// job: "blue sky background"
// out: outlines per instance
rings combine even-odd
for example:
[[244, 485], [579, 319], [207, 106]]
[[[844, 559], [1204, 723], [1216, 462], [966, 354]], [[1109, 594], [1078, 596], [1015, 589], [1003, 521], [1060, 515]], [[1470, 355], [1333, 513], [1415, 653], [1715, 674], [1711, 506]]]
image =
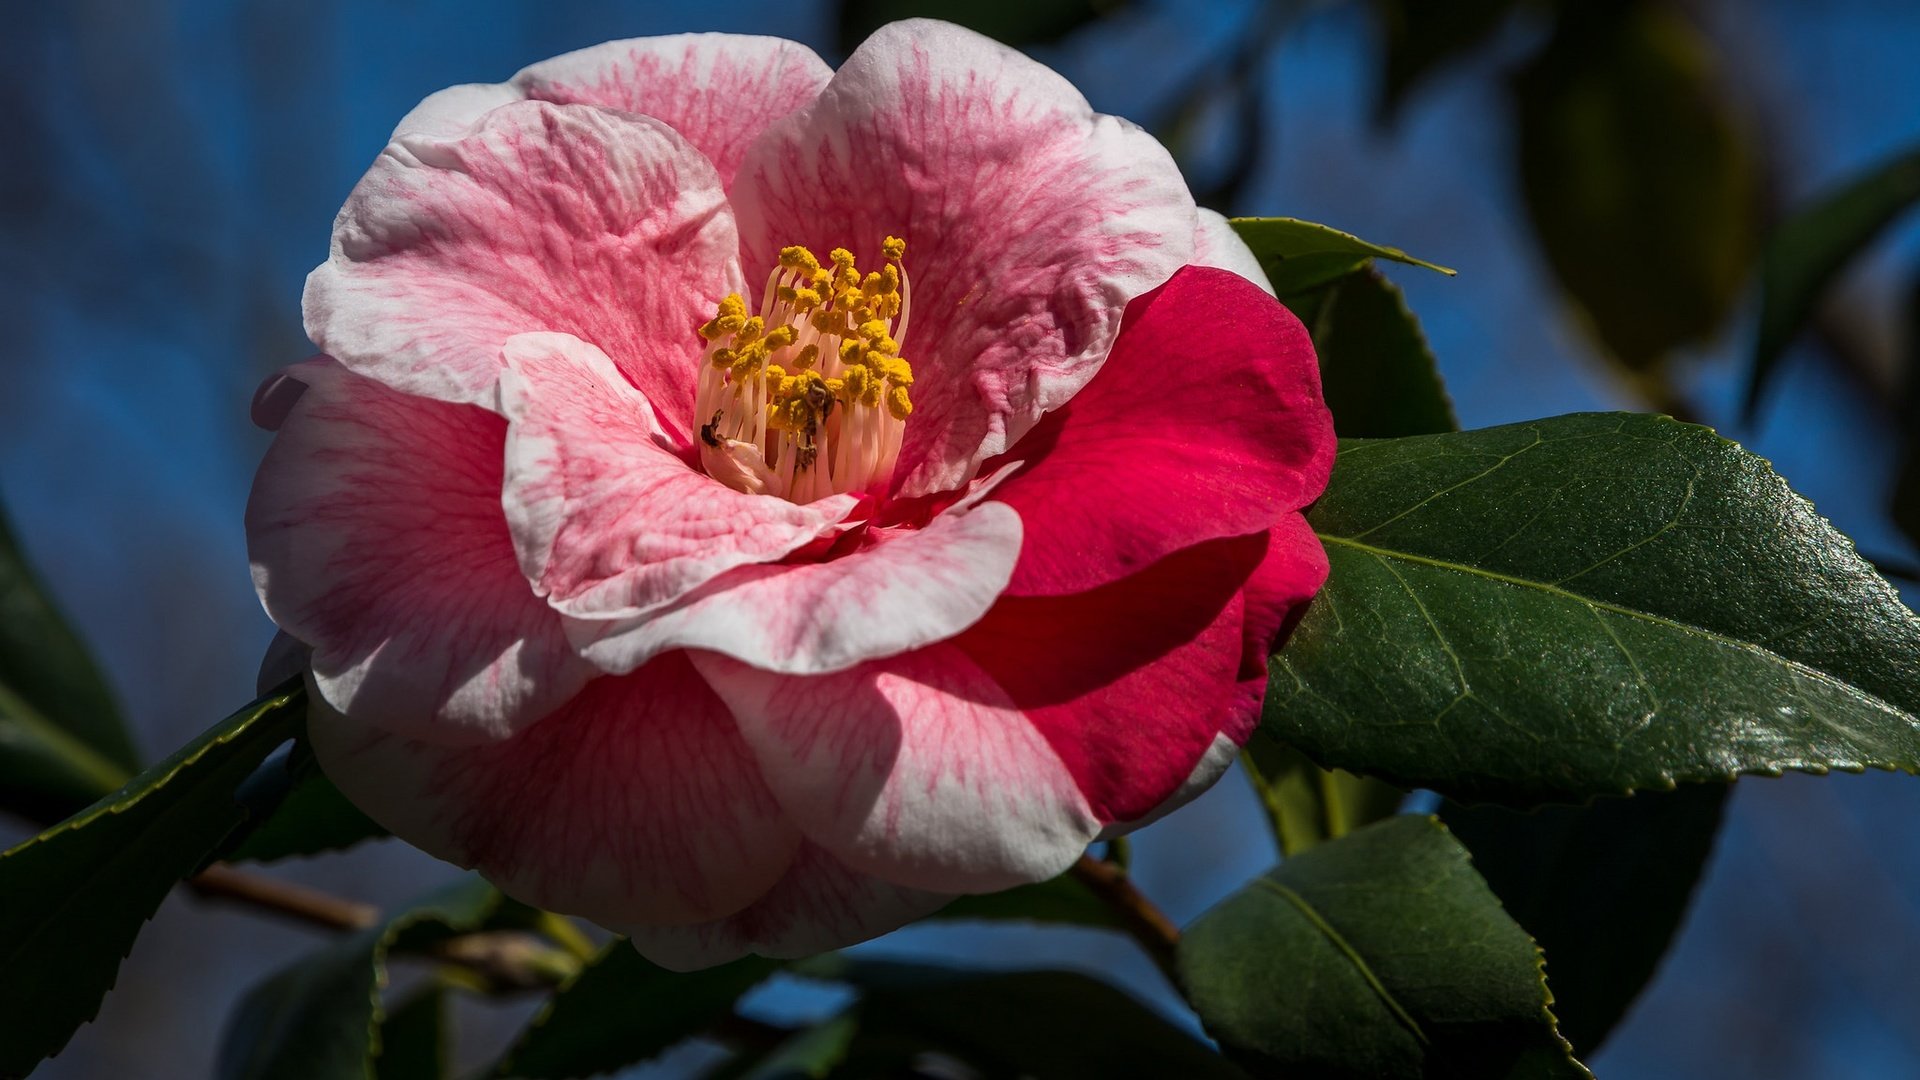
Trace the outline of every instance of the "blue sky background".
[[[308, 354], [297, 313], [303, 275], [325, 255], [332, 215], [397, 118], [428, 92], [451, 83], [500, 80], [528, 62], [609, 38], [710, 28], [796, 37], [832, 58], [831, 13], [820, 3], [384, 0], [291, 4], [254, 0], [76, 0], [18, 7], [0, 44], [0, 147], [0, 492], [29, 552], [106, 666], [149, 758], [164, 754], [251, 695], [256, 658], [271, 632], [249, 586], [240, 513], [265, 437], [246, 422], [248, 396], [266, 372]], [[1880, 775], [1743, 781], [1695, 909], [1654, 985], [1592, 1064], [1603, 1077], [1873, 1077], [1920, 1076], [1920, 779]], [[1426, 86], [1391, 131], [1371, 125], [1377, 51], [1363, 4], [1316, 7], [1264, 70], [1269, 133], [1238, 211], [1310, 217], [1459, 268], [1457, 280], [1395, 267], [1470, 427], [1587, 408], [1636, 407], [1580, 339], [1533, 244], [1513, 183], [1502, 69], [1529, 44], [1526, 26]], [[1920, 8], [1888, 0], [1721, 0], [1701, 7], [1791, 196], [1803, 196], [1920, 139]], [[227, 1009], [247, 984], [321, 940], [310, 932], [176, 897], [139, 942], [103, 1012], [41, 1076], [204, 1077]], [[1761, 452], [1869, 552], [1916, 561], [1883, 514], [1899, 431], [1808, 356], [1794, 356], [1758, 429], [1726, 428]], [[1154, 4], [1043, 53], [1106, 111], [1140, 117], [1157, 92], [1202, 66], [1253, 14], [1246, 3]], [[1136, 851], [1142, 888], [1184, 920], [1273, 860], [1250, 795], [1236, 773], [1195, 806], [1143, 834]], [[1126, 941], [1093, 932], [949, 927], [905, 931], [868, 948], [998, 965], [1062, 964], [1105, 973], [1175, 1013], [1178, 1000]], [[284, 868], [286, 874], [373, 902], [396, 903], [451, 872], [394, 842]], [[1894, 327], [1920, 261], [1920, 227], [1906, 222], [1845, 283], [1862, 325]], [[1724, 339], [1685, 366], [1685, 381], [1708, 418], [1730, 421], [1753, 317], [1751, 300]], [[463, 1059], [481, 1061], [526, 1007], [474, 1006]], [[834, 1004], [800, 987], [777, 986], [753, 999], [764, 1015], [791, 1018]], [[644, 1075], [677, 1076], [703, 1054], [696, 1046]], [[1879, 352], [1897, 356], [1900, 339], [1881, 335]], [[0, 821], [0, 843], [23, 831]]]

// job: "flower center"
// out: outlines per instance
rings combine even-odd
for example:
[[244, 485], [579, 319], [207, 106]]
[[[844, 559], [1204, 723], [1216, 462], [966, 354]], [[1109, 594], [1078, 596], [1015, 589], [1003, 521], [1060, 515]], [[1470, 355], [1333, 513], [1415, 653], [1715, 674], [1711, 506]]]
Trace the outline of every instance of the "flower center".
[[833, 494], [864, 490], [889, 480], [900, 450], [905, 422], [911, 412], [912, 367], [898, 353], [908, 325], [908, 285], [903, 265], [904, 241], [889, 236], [882, 246], [885, 262], [879, 271], [861, 274], [848, 250], [835, 248], [824, 267], [806, 247], [784, 247], [768, 282], [760, 313], [749, 318], [744, 297], [730, 293], [698, 332], [707, 343], [696, 399], [702, 465], [710, 475], [738, 491], [771, 494], [802, 504]]

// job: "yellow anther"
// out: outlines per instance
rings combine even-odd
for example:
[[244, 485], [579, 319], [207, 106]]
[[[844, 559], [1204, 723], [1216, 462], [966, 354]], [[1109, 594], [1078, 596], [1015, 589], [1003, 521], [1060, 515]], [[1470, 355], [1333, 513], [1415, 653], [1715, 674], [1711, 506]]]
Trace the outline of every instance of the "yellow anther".
[[908, 387], [913, 384], [913, 376], [911, 366], [907, 361], [896, 356], [886, 357], [880, 368], [879, 373], [895, 386]]
[[906, 386], [894, 386], [888, 393], [888, 407], [891, 414], [897, 420], [905, 421], [912, 411], [912, 405]]
[[[885, 322], [878, 319], [872, 319], [859, 324], [858, 333], [870, 343], [877, 345], [888, 337], [889, 328]], [[891, 348], [882, 351], [893, 352]]]
[[850, 367], [845, 373], [841, 381], [846, 401], [850, 404], [857, 402], [866, 392], [873, 380], [868, 369], [861, 367]]
[[882, 246], [883, 255], [888, 259], [897, 260], [903, 258], [906, 245], [904, 239], [888, 235], [884, 240]]
[[809, 344], [801, 349], [793, 361], [796, 370], [809, 370], [816, 364], [821, 351], [817, 344]]
[[841, 271], [852, 268], [855, 264], [855, 259], [851, 252], [844, 248], [835, 248], [830, 252], [829, 259], [837, 271]]
[[881, 295], [886, 291], [881, 274], [877, 272], [871, 272], [866, 274], [861, 287], [862, 296], [870, 300]]
[[718, 304], [715, 317], [698, 327], [698, 333], [707, 340], [716, 340], [721, 337], [740, 330], [746, 318], [746, 306], [744, 298], [740, 294], [730, 293]]
[[803, 246], [796, 245], [783, 248], [779, 254], [779, 266], [790, 269], [799, 269], [809, 274], [820, 269], [820, 264], [810, 250]]
[[843, 364], [850, 366], [860, 366], [866, 364], [867, 358], [868, 346], [863, 342], [856, 339], [850, 339], [843, 342], [839, 351], [839, 358]]
[[900, 278], [898, 267], [893, 264], [889, 263], [878, 273], [882, 287], [882, 292], [888, 296], [898, 292]]
[[781, 325], [769, 332], [764, 339], [766, 346], [769, 350], [782, 348], [792, 345], [797, 337], [797, 331], [790, 325]]
[[764, 332], [764, 320], [758, 315], [746, 320], [735, 335], [734, 343], [737, 347], [746, 345], [758, 340]]
[[719, 369], [726, 369], [731, 368], [737, 358], [737, 352], [730, 348], [722, 348], [715, 351], [711, 361], [714, 368]]

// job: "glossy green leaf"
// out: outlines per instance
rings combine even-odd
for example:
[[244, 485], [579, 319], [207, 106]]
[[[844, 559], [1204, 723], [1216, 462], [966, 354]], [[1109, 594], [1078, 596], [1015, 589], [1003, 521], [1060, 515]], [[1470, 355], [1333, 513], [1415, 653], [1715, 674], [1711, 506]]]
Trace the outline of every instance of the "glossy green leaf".
[[1563, 4], [1557, 35], [1515, 82], [1522, 195], [1547, 261], [1596, 338], [1614, 358], [1632, 370], [1650, 369], [1675, 349], [1704, 342], [1720, 328], [1744, 285], [1756, 249], [1759, 193], [1758, 167], [1718, 84], [1711, 47], [1670, 5], [1643, 3]]
[[109, 796], [0, 856], [0, 973], [0, 1017], [0, 1076], [23, 1075], [39, 1060], [63, 1047], [77, 1028], [93, 1017], [140, 929], [177, 882], [195, 873], [249, 812], [234, 798], [237, 789], [275, 747], [290, 738], [305, 701], [297, 684], [248, 705]]
[[1920, 201], [1920, 147], [1885, 162], [1843, 186], [1808, 203], [1778, 227], [1767, 242], [1761, 268], [1761, 315], [1745, 403], [1746, 416], [1752, 419], [1765, 386], [1781, 358], [1836, 275], [1897, 217]]
[[375, 1080], [439, 1080], [449, 1075], [449, 1022], [446, 990], [436, 982], [417, 992], [389, 1015], [380, 1030], [380, 1051], [375, 1063]]
[[[382, 1029], [388, 1019], [380, 1001], [390, 952], [417, 948], [488, 927], [503, 916], [517, 920], [519, 910], [479, 877], [468, 877], [436, 893], [387, 922], [333, 942], [263, 980], [248, 991], [227, 1022], [217, 1070], [218, 1080], [361, 1080], [371, 1075], [384, 1051]], [[416, 1048], [409, 1045], [397, 1049], [411, 1054]], [[405, 1017], [410, 1028], [419, 1017]], [[403, 1032], [410, 1041], [416, 1032]]]
[[1594, 1052], [1648, 982], [1682, 920], [1711, 851], [1729, 786], [1706, 784], [1595, 801], [1591, 806], [1547, 806], [1525, 813], [1492, 806], [1446, 805], [1441, 817], [1472, 856], [1473, 864], [1506, 908], [1544, 951], [1561, 1032], [1583, 1056]]
[[555, 994], [498, 1065], [496, 1075], [533, 1078], [577, 1077], [612, 1072], [650, 1059], [683, 1040], [698, 1034], [730, 1011], [737, 999], [772, 974], [779, 964], [759, 957], [747, 957], [713, 968], [681, 975], [648, 962], [623, 939], [616, 939]]
[[1379, 438], [1452, 431], [1458, 427], [1453, 408], [1420, 324], [1406, 304], [1402, 292], [1374, 267], [1365, 267], [1331, 283], [1286, 300], [1310, 331], [1319, 358], [1324, 396], [1334, 418], [1336, 433], [1343, 438]]
[[62, 617], [27, 564], [5, 518], [0, 513], [0, 808], [42, 823], [58, 820], [121, 786], [138, 770], [137, 756], [113, 698], [82, 642]]
[[1291, 218], [1233, 218], [1231, 225], [1256, 256], [1278, 295], [1284, 299], [1331, 282], [1365, 266], [1376, 257], [1430, 269], [1451, 276], [1455, 271], [1414, 257], [1398, 249], [1378, 245], [1324, 225]]
[[1518, 6], [1518, 0], [1450, 0], [1441, 4], [1429, 0], [1373, 0], [1381, 26], [1385, 55], [1382, 65], [1382, 88], [1378, 114], [1381, 120], [1391, 120], [1412, 90], [1427, 77], [1485, 44]]
[[1264, 723], [1269, 733], [1319, 762], [1474, 801], [1568, 801], [1751, 773], [1920, 767], [1920, 621], [1844, 538], [1760, 459], [1707, 429], [1649, 415], [1582, 414], [1468, 432], [1342, 444], [1329, 490], [1308, 514], [1333, 563], [1329, 582], [1271, 668]]
[[365, 840], [390, 834], [351, 803], [321, 771], [303, 739], [283, 764], [286, 792], [263, 818], [235, 840], [221, 856], [228, 861], [270, 861], [346, 848]]
[[863, 1036], [870, 1031], [919, 1040], [925, 1047], [955, 1056], [990, 1076], [1075, 1077], [1179, 1077], [1183, 1080], [1225, 1080], [1245, 1077], [1239, 1069], [1119, 989], [1089, 976], [1067, 971], [979, 971], [831, 955], [803, 963], [797, 970], [810, 977], [847, 983], [862, 992], [858, 1013]]
[[1188, 997], [1207, 1028], [1229, 1050], [1265, 1074], [1297, 1078], [1590, 1078], [1555, 1032], [1539, 952], [1471, 866], [1466, 852], [1434, 818], [1404, 816], [1373, 825], [1284, 862], [1204, 914], [1184, 932], [1178, 953], [1179, 972]]
[[1256, 791], [1264, 803], [1283, 853], [1292, 856], [1395, 813], [1405, 796], [1401, 790], [1378, 780], [1341, 771], [1321, 769], [1300, 752], [1280, 743], [1264, 730], [1256, 731], [1245, 747], [1243, 761], [1251, 773]]
[[1021, 921], [1116, 929], [1124, 926], [1108, 905], [1069, 873], [1046, 881], [1017, 887], [997, 893], [964, 895], [928, 918], [991, 921]]
[[1126, 7], [1130, 0], [1022, 0], [1018, 3], [981, 3], [976, 0], [843, 0], [839, 7], [839, 40], [842, 50], [849, 53], [874, 30], [889, 22], [918, 17], [939, 19], [962, 25], [1007, 44], [1021, 46], [1053, 42], [1083, 26]]

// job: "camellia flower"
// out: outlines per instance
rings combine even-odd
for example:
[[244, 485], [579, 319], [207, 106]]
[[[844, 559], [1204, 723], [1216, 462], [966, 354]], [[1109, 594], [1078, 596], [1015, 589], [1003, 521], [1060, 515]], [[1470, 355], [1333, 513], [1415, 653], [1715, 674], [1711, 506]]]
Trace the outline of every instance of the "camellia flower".
[[689, 969], [750, 952], [794, 957], [861, 940], [936, 910], [956, 894], [995, 890], [1060, 874], [1094, 839], [1133, 828], [1212, 783], [1256, 722], [1269, 649], [1325, 578], [1326, 558], [1298, 512], [1324, 488], [1334, 444], [1309, 341], [1221, 217], [1199, 212], [1166, 150], [1136, 126], [1095, 113], [1067, 81], [1016, 52], [945, 23], [905, 22], [881, 29], [835, 73], [804, 47], [771, 38], [701, 35], [613, 42], [531, 66], [507, 83], [442, 90], [409, 114], [336, 219], [331, 254], [307, 282], [305, 327], [323, 353], [263, 386], [255, 413], [278, 434], [257, 475], [246, 521], [257, 588], [274, 622], [310, 648], [311, 742], [327, 774], [375, 819], [426, 851], [481, 871], [518, 899], [617, 928], [658, 963]]

